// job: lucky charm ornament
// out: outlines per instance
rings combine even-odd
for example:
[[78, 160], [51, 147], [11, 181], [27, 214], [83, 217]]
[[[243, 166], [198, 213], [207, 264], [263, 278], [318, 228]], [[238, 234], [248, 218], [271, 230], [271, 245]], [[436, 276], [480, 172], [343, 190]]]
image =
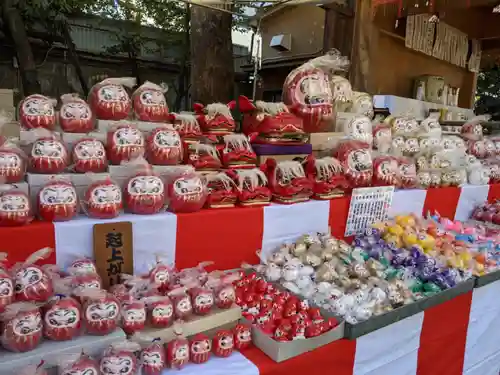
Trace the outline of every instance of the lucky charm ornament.
[[173, 128], [177, 131], [182, 140], [189, 142], [199, 141], [203, 134], [202, 133], [200, 126], [196, 117], [190, 113], [182, 112], [178, 114], [176, 113], [169, 113], [169, 121], [173, 124]]
[[190, 164], [198, 171], [215, 171], [219, 170], [222, 166], [217, 150], [215, 146], [211, 144], [193, 143], [187, 143], [185, 149], [185, 163]]
[[233, 133], [235, 130], [235, 122], [228, 105], [221, 103], [212, 103], [207, 105], [206, 107], [199, 103], [195, 103], [193, 107], [202, 130], [207, 134], [214, 135], [225, 135]]
[[46, 128], [44, 129], [53, 130], [56, 124], [55, 107], [57, 100], [51, 99], [45, 96], [37, 94], [28, 96], [19, 103], [18, 110], [18, 116], [21, 126], [25, 129]]
[[234, 348], [240, 351], [251, 347], [252, 343], [251, 327], [245, 324], [238, 324], [233, 328], [234, 338]]
[[170, 327], [174, 320], [174, 311], [172, 302], [168, 296], [151, 296], [143, 299], [146, 304], [148, 312], [150, 325], [155, 328], [165, 328]]
[[72, 355], [64, 355], [64, 357], [59, 360], [58, 369], [58, 375], [75, 375], [79, 374], [86, 375], [100, 375], [99, 363], [91, 357], [82, 352]]
[[301, 164], [297, 161], [285, 161], [277, 162], [273, 159], [267, 159], [265, 163], [260, 166], [267, 173], [270, 189], [273, 196], [273, 200], [279, 203], [286, 204], [308, 201], [313, 193], [313, 183], [306, 177], [305, 172]]
[[186, 319], [190, 317], [193, 313], [193, 307], [190, 296], [187, 293], [187, 289], [183, 287], [179, 287], [169, 292], [168, 295], [172, 301], [174, 310], [174, 314], [177, 319]]
[[247, 137], [242, 134], [232, 134], [224, 136], [224, 147], [221, 152], [222, 156], [222, 163], [224, 167], [232, 169], [237, 168], [235, 169], [255, 168], [257, 157], [251, 146]]
[[86, 133], [91, 132], [94, 128], [94, 119], [93, 114], [88, 104], [82, 99], [77, 96], [79, 95], [74, 93], [72, 94], [65, 94], [61, 96], [62, 105], [58, 113], [59, 119], [59, 124], [64, 132], [73, 133]]
[[87, 333], [93, 335], [106, 335], [114, 331], [118, 326], [118, 321], [120, 317], [121, 310], [118, 300], [111, 294], [104, 290], [90, 289], [84, 289], [77, 292], [83, 303], [82, 314]]
[[224, 358], [229, 357], [232, 353], [234, 349], [234, 338], [232, 332], [228, 330], [219, 330], [215, 335], [212, 341], [212, 346], [214, 355], [218, 357], [222, 357]]
[[18, 189], [12, 188], [11, 185], [0, 185], [0, 227], [5, 226], [20, 226], [28, 224], [33, 220], [30, 199], [26, 193]]
[[135, 353], [141, 350], [140, 345], [133, 342], [125, 341], [113, 344], [103, 353], [103, 356], [100, 361], [100, 374], [105, 375], [134, 375], [137, 373], [138, 363]]
[[[66, 294], [57, 294], [50, 298], [47, 304], [43, 308], [44, 318], [43, 332], [45, 337], [54, 341], [62, 341], [71, 340], [79, 335], [82, 321], [81, 306], [76, 300], [70, 296], [70, 290], [68, 290]], [[56, 291], [60, 292], [56, 285]]]
[[97, 119], [119, 121], [127, 118], [131, 109], [131, 101], [125, 87], [132, 88], [136, 83], [135, 78], [108, 78], [93, 86], [90, 91], [88, 99], [88, 102]]
[[83, 203], [82, 201], [85, 212], [89, 217], [101, 219], [107, 219], [114, 218], [118, 216], [123, 207], [122, 194], [120, 187], [108, 178], [109, 179], [100, 180], [93, 182], [86, 191]]
[[356, 115], [351, 118], [345, 122], [344, 129], [344, 133], [347, 137], [367, 143], [371, 146], [373, 143], [372, 124], [371, 119], [367, 117], [362, 115]]
[[337, 149], [335, 155], [342, 165], [344, 169], [344, 173], [349, 183], [352, 188], [369, 186], [370, 185], [373, 173], [373, 165], [369, 145], [363, 142], [355, 140], [348, 140], [341, 143]]
[[131, 295], [126, 301], [122, 302], [121, 309], [122, 320], [121, 321], [121, 326], [124, 331], [127, 335], [131, 335], [144, 329], [146, 324], [146, 306], [144, 301], [136, 299]]
[[211, 340], [205, 334], [199, 333], [192, 337], [189, 341], [190, 355], [190, 361], [196, 364], [200, 364], [204, 363], [208, 361], [211, 355], [212, 345]]
[[168, 344], [166, 350], [167, 358], [167, 362], [170, 368], [175, 369], [182, 369], [189, 361], [189, 356], [190, 352], [189, 343], [187, 339], [183, 337], [182, 328], [180, 324], [176, 324], [174, 327], [174, 332], [177, 337]]
[[40, 343], [42, 339], [42, 321], [40, 309], [35, 304], [24, 302], [17, 302], [8, 306], [4, 312], [0, 315], [1, 326], [0, 339], [2, 346], [7, 350], [13, 352], [26, 352], [35, 349]]
[[345, 191], [348, 190], [349, 186], [347, 181], [343, 174], [343, 168], [339, 161], [332, 157], [326, 157], [317, 159], [309, 155], [304, 164], [304, 168], [307, 176], [313, 183], [313, 198], [320, 200], [328, 200], [339, 196], [343, 196]]
[[133, 108], [135, 117], [137, 120], [149, 122], [165, 122], [168, 118], [168, 108], [165, 97], [165, 93], [169, 90], [167, 84], [157, 85], [148, 81], [147, 81], [137, 88], [132, 95]]
[[181, 139], [178, 132], [172, 128], [165, 126], [156, 128], [150, 133], [146, 141], [146, 159], [153, 165], [175, 165], [180, 164], [183, 158], [183, 148]]
[[72, 183], [64, 179], [53, 179], [45, 184], [40, 190], [37, 195], [38, 209], [39, 216], [42, 220], [51, 222], [58, 221], [68, 221], [75, 217], [79, 209], [76, 189]]
[[397, 158], [392, 156], [376, 156], [373, 161], [373, 186], [400, 186], [400, 172]]
[[95, 138], [89, 137], [81, 139], [74, 144], [72, 152], [73, 170], [77, 173], [101, 173], [106, 171], [107, 169], [108, 162], [105, 148], [102, 142]]
[[14, 299], [14, 282], [11, 276], [7, 271], [7, 266], [2, 264], [7, 258], [7, 253], [0, 253], [0, 315], [4, 311], [6, 307], [12, 303]]
[[[161, 375], [166, 366], [167, 362], [166, 354], [163, 345], [159, 339], [153, 339], [155, 340], [150, 340], [150, 342], [147, 346], [143, 348], [140, 354], [139, 360], [140, 370], [141, 375]], [[132, 339], [135, 341], [137, 341], [141, 334], [135, 334]]]
[[113, 164], [118, 165], [125, 161], [129, 161], [145, 155], [145, 140], [141, 131], [133, 126], [131, 123], [125, 122], [108, 131], [107, 136], [107, 148], [109, 161]]
[[[268, 180], [266, 175], [261, 169], [253, 168], [255, 169], [242, 170], [240, 169], [232, 171], [231, 175], [237, 184], [238, 201], [241, 206], [251, 206], [268, 205], [271, 199], [271, 192], [268, 186]], [[230, 172], [225, 172], [229, 175]]]
[[53, 251], [53, 248], [43, 248], [33, 253], [22, 263], [16, 264], [12, 269], [15, 285], [15, 297], [16, 301], [38, 302], [46, 302], [53, 293], [53, 283], [47, 272], [42, 268], [36, 265], [35, 263], [41, 260], [48, 258]]
[[213, 208], [234, 207], [237, 200], [237, 191], [235, 183], [228, 174], [224, 172], [222, 172], [215, 174], [208, 174], [206, 177], [208, 194], [206, 202], [206, 206], [209, 208]]

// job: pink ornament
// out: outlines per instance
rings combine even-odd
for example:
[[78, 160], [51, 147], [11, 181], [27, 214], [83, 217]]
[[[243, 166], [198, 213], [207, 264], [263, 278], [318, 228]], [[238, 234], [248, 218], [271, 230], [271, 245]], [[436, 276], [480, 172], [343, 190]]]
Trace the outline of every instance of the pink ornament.
[[140, 345], [130, 342], [124, 342], [115, 344], [105, 351], [99, 365], [101, 375], [135, 375], [138, 368], [138, 362], [134, 352], [139, 351], [141, 349]]
[[177, 319], [186, 319], [190, 317], [193, 312], [193, 308], [190, 296], [186, 292], [186, 288], [178, 288], [173, 290], [168, 294], [172, 301], [174, 309], [174, 314]]
[[152, 327], [159, 328], [164, 328], [168, 327], [173, 323], [174, 317], [174, 308], [172, 302], [168, 296], [153, 296], [151, 297], [145, 297], [145, 303], [146, 303], [149, 316], [149, 321]]
[[98, 375], [100, 372], [99, 363], [88, 355], [81, 353], [75, 360], [69, 361], [60, 361], [63, 362], [59, 367], [59, 375], [74, 375], [79, 374], [86, 375], [84, 374], [93, 375]]
[[199, 287], [195, 287], [189, 291], [192, 301], [193, 308], [193, 312], [197, 315], [205, 315], [209, 314], [214, 304], [214, 297], [213, 293], [210, 289], [206, 288]]
[[122, 322], [121, 326], [127, 335], [131, 335], [136, 332], [141, 331], [145, 328], [146, 318], [146, 307], [144, 302], [139, 300], [135, 300], [131, 297], [129, 300], [123, 303], [121, 307], [122, 317]]
[[191, 338], [189, 343], [190, 351], [190, 358], [192, 363], [199, 364], [204, 363], [208, 361], [210, 357], [211, 353], [211, 349], [212, 345], [209, 337], [203, 334], [198, 334]]

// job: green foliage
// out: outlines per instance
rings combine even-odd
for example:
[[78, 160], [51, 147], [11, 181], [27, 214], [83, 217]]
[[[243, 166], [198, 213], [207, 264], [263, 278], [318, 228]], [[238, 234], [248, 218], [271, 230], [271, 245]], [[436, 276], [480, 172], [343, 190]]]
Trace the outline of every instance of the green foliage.
[[496, 119], [500, 119], [500, 65], [495, 65], [484, 70], [478, 74], [477, 88], [476, 93], [477, 98], [476, 105], [476, 110], [478, 114], [491, 114]]

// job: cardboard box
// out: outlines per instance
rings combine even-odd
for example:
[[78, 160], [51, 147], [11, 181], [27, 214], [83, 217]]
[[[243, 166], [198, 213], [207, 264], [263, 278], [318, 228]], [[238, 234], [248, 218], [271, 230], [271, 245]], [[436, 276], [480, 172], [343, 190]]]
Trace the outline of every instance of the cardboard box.
[[0, 89], [0, 108], [7, 108], [14, 107], [14, 93], [12, 89]]
[[326, 133], [311, 133], [309, 142], [312, 146], [312, 151], [319, 151], [331, 149], [335, 146], [336, 142], [340, 140], [345, 134], [338, 132], [328, 132]]
[[18, 353], [8, 352], [0, 349], [0, 375], [12, 375], [26, 366], [39, 364], [43, 359], [44, 367], [48, 370], [50, 375], [56, 375], [58, 361], [66, 355], [83, 352], [87, 354], [98, 358], [102, 355], [103, 351], [113, 344], [118, 343], [126, 339], [126, 335], [120, 328], [114, 332], [105, 336], [81, 336], [69, 341], [61, 341], [61, 342], [46, 340], [41, 343], [36, 349], [25, 353]]
[[18, 122], [14, 121], [13, 122], [9, 122], [4, 125], [1, 129], [0, 135], [10, 138], [20, 138], [20, 125]]

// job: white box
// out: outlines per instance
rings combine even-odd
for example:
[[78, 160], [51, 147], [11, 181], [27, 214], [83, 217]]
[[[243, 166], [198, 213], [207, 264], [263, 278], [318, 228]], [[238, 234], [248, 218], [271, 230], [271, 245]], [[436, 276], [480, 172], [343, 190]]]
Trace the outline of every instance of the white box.
[[27, 182], [20, 182], [16, 183], [13, 183], [0, 185], [2, 186], [6, 185], [11, 186], [11, 187], [24, 193], [29, 196], [29, 186]]
[[[149, 133], [156, 128], [172, 124], [162, 123], [146, 122], [134, 120], [123, 120], [133, 124], [140, 130], [145, 133]], [[106, 132], [110, 129], [119, 125], [123, 122], [121, 121], [101, 120], [97, 120], [97, 128], [99, 132]]]
[[68, 149], [70, 153], [73, 148], [74, 144], [80, 140], [86, 138], [94, 138], [100, 141], [105, 145], [106, 145], [107, 137], [106, 133], [98, 132], [92, 132], [88, 133], [62, 133], [62, 140]]
[[[133, 166], [121, 165], [110, 165], [108, 168], [111, 179], [121, 187], [123, 188], [123, 186], [128, 179], [132, 177], [138, 170], [134, 170]], [[167, 174], [172, 173], [176, 171], [184, 170], [188, 171], [193, 170], [192, 166], [181, 165], [169, 166], [165, 166], [153, 165], [152, 168], [153, 172], [157, 174], [161, 177]]]

